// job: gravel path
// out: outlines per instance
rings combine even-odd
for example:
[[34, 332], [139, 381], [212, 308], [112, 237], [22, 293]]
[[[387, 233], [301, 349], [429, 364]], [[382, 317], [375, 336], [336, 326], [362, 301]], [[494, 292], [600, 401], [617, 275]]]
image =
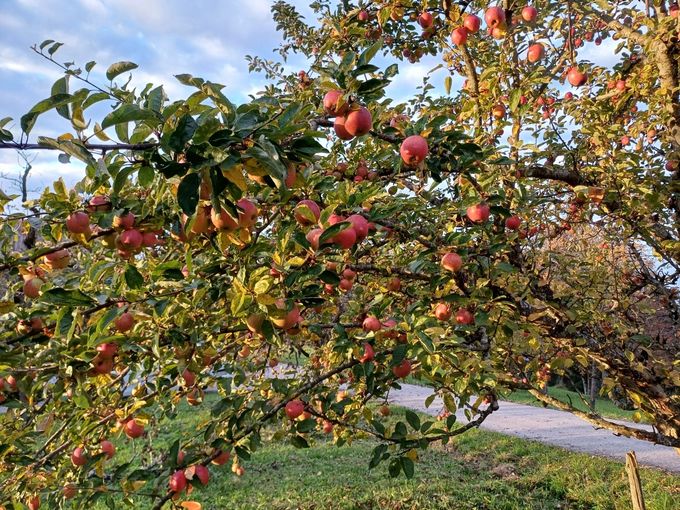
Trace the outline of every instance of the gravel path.
[[[680, 472], [680, 455], [673, 448], [651, 444], [645, 441], [618, 436], [604, 429], [598, 429], [568, 412], [501, 401], [499, 410], [488, 417], [480, 428], [561, 447], [573, 451], [608, 457], [623, 462], [627, 451], [635, 450], [638, 461], [641, 465], [651, 466], [674, 472]], [[401, 384], [402, 390], [391, 390], [389, 402], [431, 415], [437, 415], [443, 406], [441, 399], [436, 398], [429, 408], [425, 408], [424, 401], [433, 392], [430, 388], [408, 384]], [[458, 412], [458, 420], [466, 421], [463, 412]], [[635, 427], [644, 427], [644, 425], [630, 423]]]

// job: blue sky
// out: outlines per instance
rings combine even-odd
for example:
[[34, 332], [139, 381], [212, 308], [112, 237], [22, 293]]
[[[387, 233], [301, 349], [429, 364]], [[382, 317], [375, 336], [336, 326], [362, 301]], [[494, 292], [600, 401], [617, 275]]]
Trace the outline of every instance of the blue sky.
[[[61, 62], [73, 61], [80, 65], [90, 60], [98, 61], [91, 77], [102, 83], [108, 83], [103, 74], [110, 63], [130, 59], [141, 67], [133, 72], [135, 84], [142, 88], [146, 83], [163, 84], [171, 98], [183, 97], [189, 93], [173, 76], [179, 73], [189, 73], [225, 84], [228, 97], [237, 103], [246, 101], [249, 94], [255, 94], [265, 83], [261, 76], [248, 73], [245, 54], [279, 59], [272, 51], [281, 42], [270, 13], [271, 0], [0, 0], [0, 117], [11, 116], [17, 119], [39, 101], [49, 95], [50, 87], [62, 74], [59, 69], [33, 53], [29, 47], [48, 38], [65, 43], [56, 55]], [[40, 153], [34, 163], [30, 188], [40, 190], [61, 175], [72, 185], [83, 173], [79, 164], [59, 164], [55, 153]], [[402, 98], [413, 94], [425, 73], [438, 63], [438, 59], [430, 57], [417, 64], [400, 63], [400, 73], [387, 91], [391, 97]], [[40, 118], [33, 133], [56, 136], [68, 130], [70, 125], [53, 113]], [[16, 175], [19, 169], [15, 151], [0, 151], [0, 173]], [[610, 40], [598, 48], [590, 47], [584, 58], [599, 62], [611, 53]], [[305, 0], [288, 0], [310, 19], [313, 15]], [[299, 57], [292, 56], [287, 65], [292, 72], [307, 67]], [[432, 83], [441, 87], [444, 79], [444, 70], [439, 70]], [[0, 178], [0, 187], [11, 193], [15, 190]], [[462, 79], [454, 80], [454, 91]]]
[[[179, 73], [194, 74], [226, 85], [226, 94], [235, 102], [245, 102], [249, 94], [255, 94], [265, 84], [262, 76], [248, 73], [245, 54], [277, 58], [271, 51], [281, 42], [270, 13], [271, 0], [3, 0], [0, 15], [0, 117], [11, 116], [17, 119], [37, 102], [49, 95], [50, 87], [62, 74], [58, 68], [33, 53], [29, 47], [48, 38], [65, 43], [55, 56], [61, 62], [73, 61], [81, 66], [91, 59], [98, 62], [91, 76], [101, 83], [106, 83], [103, 73], [110, 63], [122, 60], [130, 60], [140, 65], [133, 73], [134, 83], [142, 87], [148, 82], [163, 84], [170, 97], [179, 98], [189, 92], [173, 76]], [[59, 164], [54, 153], [40, 153], [34, 163], [30, 185], [37, 192], [61, 175], [72, 185], [83, 173], [79, 164]], [[412, 94], [425, 72], [433, 66], [432, 62], [401, 65], [402, 73], [391, 89], [393, 95]], [[70, 126], [53, 113], [40, 118], [32, 133], [55, 136], [67, 131]], [[16, 174], [19, 169], [15, 151], [0, 151], [0, 173]], [[291, 56], [287, 65], [292, 71], [307, 67], [299, 57]], [[293, 0], [303, 14], [313, 17], [307, 1]], [[10, 192], [14, 191], [7, 182], [0, 180], [0, 187]]]

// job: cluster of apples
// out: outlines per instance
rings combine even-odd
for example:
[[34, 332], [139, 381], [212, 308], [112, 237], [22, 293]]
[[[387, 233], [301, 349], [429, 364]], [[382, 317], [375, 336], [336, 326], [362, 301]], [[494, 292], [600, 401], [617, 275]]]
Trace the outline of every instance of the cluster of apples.
[[[350, 225], [338, 233], [327, 241], [329, 244], [333, 244], [342, 249], [348, 250], [365, 239], [368, 235], [371, 225], [361, 214], [354, 214], [347, 217], [332, 213], [328, 219], [328, 225], [331, 226], [343, 222], [348, 222]], [[294, 217], [301, 226], [311, 226], [319, 223], [321, 214], [321, 210], [318, 204], [312, 200], [302, 200], [296, 206], [294, 210]], [[315, 251], [320, 248], [320, 238], [325, 229], [323, 228], [314, 228], [307, 233], [306, 238]]]
[[188, 230], [186, 229], [188, 220], [186, 215], [182, 215], [183, 232], [179, 235], [180, 240], [184, 241], [192, 239], [195, 235], [208, 234], [215, 230], [220, 231], [234, 231], [240, 228], [249, 229], [256, 225], [259, 214], [259, 210], [256, 204], [247, 198], [242, 198], [236, 204], [238, 208], [238, 218], [233, 218], [224, 208], [219, 211], [215, 210], [209, 205], [199, 205], [194, 221]]
[[356, 104], [351, 104], [345, 101], [344, 94], [342, 90], [331, 90], [325, 94], [323, 101], [324, 110], [329, 117], [335, 117], [334, 126], [335, 133], [340, 139], [345, 141], [353, 139], [354, 137], [366, 135], [371, 131], [373, 122], [371, 113], [366, 107]]

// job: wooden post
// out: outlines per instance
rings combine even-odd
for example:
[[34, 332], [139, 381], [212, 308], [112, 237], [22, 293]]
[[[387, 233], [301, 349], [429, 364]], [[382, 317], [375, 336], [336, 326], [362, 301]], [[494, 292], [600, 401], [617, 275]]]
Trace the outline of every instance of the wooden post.
[[638, 464], [634, 450], [626, 453], [626, 469], [628, 476], [631, 494], [632, 504], [633, 510], [645, 510], [645, 506], [640, 478], [638, 468]]

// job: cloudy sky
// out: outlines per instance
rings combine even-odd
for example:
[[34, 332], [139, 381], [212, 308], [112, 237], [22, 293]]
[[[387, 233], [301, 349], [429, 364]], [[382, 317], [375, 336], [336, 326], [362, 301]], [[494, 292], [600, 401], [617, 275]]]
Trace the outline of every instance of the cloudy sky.
[[[189, 73], [226, 85], [226, 94], [234, 103], [242, 102], [262, 88], [264, 82], [261, 76], [248, 73], [245, 55], [278, 58], [272, 51], [280, 42], [270, 11], [271, 0], [0, 0], [0, 118], [10, 116], [18, 119], [36, 103], [49, 95], [50, 87], [62, 74], [59, 69], [32, 52], [30, 47], [50, 38], [65, 44], [56, 55], [60, 62], [72, 61], [81, 66], [92, 59], [99, 63], [91, 75], [96, 82], [108, 83], [103, 74], [109, 64], [123, 60], [135, 61], [140, 67], [134, 71], [134, 82], [142, 88], [146, 83], [163, 84], [171, 98], [183, 97], [188, 90], [176, 81], [174, 74]], [[31, 178], [31, 188], [38, 191], [62, 175], [70, 185], [81, 177], [83, 169], [77, 164], [61, 165], [53, 153], [40, 153], [34, 163]], [[400, 73], [388, 90], [389, 95], [399, 98], [412, 95], [422, 80], [422, 76], [438, 62], [433, 57], [416, 64], [400, 63]], [[40, 118], [32, 133], [56, 136], [69, 130], [69, 124], [52, 112]], [[16, 152], [4, 149], [0, 154], [0, 173], [16, 175], [19, 170]], [[587, 59], [595, 61], [611, 52], [607, 43], [588, 51]], [[289, 0], [309, 19], [314, 17], [305, 0]], [[286, 64], [291, 71], [307, 67], [304, 61], [294, 57]], [[443, 71], [439, 71], [432, 83], [442, 85], [444, 78]], [[10, 192], [14, 191], [7, 181], [0, 180], [0, 187]]]
[[[264, 82], [261, 76], [248, 73], [245, 54], [276, 58], [272, 51], [281, 40], [270, 14], [271, 0], [1, 0], [0, 19], [0, 118], [8, 116], [18, 119], [36, 103], [49, 95], [51, 85], [62, 75], [59, 69], [32, 52], [31, 46], [50, 38], [65, 44], [55, 55], [60, 62], [72, 61], [81, 66], [92, 59], [98, 63], [92, 74], [95, 81], [106, 83], [103, 73], [110, 63], [128, 59], [140, 65], [133, 73], [135, 82], [143, 87], [146, 83], [163, 84], [169, 95], [176, 98], [186, 94], [188, 90], [176, 81], [174, 74], [189, 73], [226, 85], [226, 94], [233, 102], [242, 102], [262, 88]], [[33, 164], [31, 187], [38, 191], [61, 175], [71, 184], [83, 173], [78, 164], [64, 165], [57, 163], [56, 154], [41, 153]], [[413, 91], [432, 62], [407, 66], [390, 90], [399, 95]], [[53, 113], [40, 118], [33, 134], [57, 135], [68, 130], [69, 124]], [[0, 173], [16, 175], [19, 170], [15, 151], [0, 151]], [[302, 13], [312, 18], [313, 14], [304, 0], [292, 0]], [[291, 70], [305, 68], [305, 62], [293, 56], [287, 64]], [[2, 189], [17, 192], [5, 181], [0, 180]]]

